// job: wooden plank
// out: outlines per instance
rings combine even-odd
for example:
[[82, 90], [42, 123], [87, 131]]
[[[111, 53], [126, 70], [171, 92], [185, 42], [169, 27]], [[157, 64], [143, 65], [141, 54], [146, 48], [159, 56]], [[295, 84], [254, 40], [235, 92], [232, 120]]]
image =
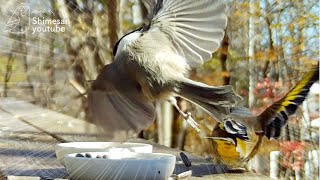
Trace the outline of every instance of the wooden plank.
[[[40, 180], [41, 178], [42, 177], [34, 176], [9, 176], [8, 175], [7, 180]], [[55, 178], [57, 179], [53, 179], [56, 180], [66, 180], [68, 179]]]
[[[42, 130], [49, 133], [49, 134], [67, 141], [77, 141], [81, 140], [86, 141], [98, 140], [89, 136], [86, 136], [87, 128], [83, 128], [89, 126], [86, 122], [42, 108], [36, 106], [26, 102], [20, 101], [12, 98], [0, 99], [0, 108], [6, 111], [8, 116], [14, 116], [16, 122], [18, 118], [26, 123], [20, 121], [20, 124], [23, 123], [24, 127], [16, 130], [17, 133], [23, 133], [25, 131], [41, 132], [39, 131]], [[177, 156], [177, 164], [174, 173], [177, 174], [187, 171], [190, 169], [193, 171], [193, 175], [198, 176], [206, 174], [222, 173], [227, 171], [226, 167], [222, 166], [218, 166], [211, 163], [205, 159], [199, 156], [192, 155], [187, 153], [193, 164], [191, 168], [186, 167], [181, 160], [179, 155], [180, 151], [171, 148], [167, 148], [159, 145], [150, 141], [143, 140], [139, 139], [129, 141], [132, 142], [148, 143], [154, 145], [154, 152], [157, 152], [173, 154]], [[53, 149], [52, 144], [60, 142], [53, 138], [52, 138], [49, 145], [48, 149]], [[38, 137], [31, 137], [35, 141], [39, 141]], [[20, 161], [25, 161], [24, 157], [20, 157]], [[31, 146], [29, 144], [25, 146]]]
[[[96, 127], [89, 123], [49, 110], [39, 107], [29, 103], [10, 98], [0, 99], [0, 171], [0, 179], [1, 177], [1, 170], [3, 175], [22, 176], [31, 176], [57, 178], [68, 178], [65, 168], [58, 162], [54, 154], [54, 146], [61, 141], [101, 141], [96, 136]], [[234, 178], [234, 174], [222, 175], [220, 173], [227, 173], [228, 169], [226, 166], [216, 165], [203, 157], [194, 155], [190, 153], [185, 152], [192, 163], [192, 167], [186, 167], [181, 160], [179, 155], [180, 151], [176, 149], [169, 148], [162, 146], [150, 141], [139, 139], [133, 139], [128, 142], [136, 142], [152, 144], [154, 148], [154, 152], [167, 153], [177, 156], [177, 161], [174, 174], [178, 174], [192, 169], [192, 179], [207, 179], [229, 177]]]
[[66, 171], [62, 165], [58, 162], [55, 156], [54, 149], [55, 144], [60, 142], [53, 138], [49, 135], [33, 127], [28, 124], [21, 121], [10, 114], [0, 110], [0, 169], [2, 177], [10, 175], [13, 176], [49, 176], [53, 178], [64, 178], [68, 177]]
[[255, 173], [248, 173], [234, 174], [226, 173], [224, 174], [218, 174], [210, 175], [206, 175], [199, 177], [193, 177], [190, 179], [195, 180], [224, 180], [228, 179], [237, 180], [271, 180], [273, 179], [263, 175], [259, 175]]
[[42, 178], [35, 176], [9, 176], [8, 175], [7, 180], [39, 180]]
[[81, 120], [59, 113], [46, 109], [37, 106], [30, 103], [24, 101], [20, 101], [13, 98], [0, 98], [0, 108], [16, 117], [37, 128], [42, 130], [63, 141], [95, 141], [104, 140], [104, 137], [98, 137], [97, 130], [96, 126], [92, 124], [85, 121]]

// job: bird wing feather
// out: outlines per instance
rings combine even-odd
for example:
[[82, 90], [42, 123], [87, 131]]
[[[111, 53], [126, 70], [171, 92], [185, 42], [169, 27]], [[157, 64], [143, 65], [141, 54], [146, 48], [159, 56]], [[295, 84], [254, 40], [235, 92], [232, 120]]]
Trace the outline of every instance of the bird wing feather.
[[277, 138], [280, 136], [281, 130], [284, 125], [286, 125], [288, 119], [290, 115], [293, 115], [296, 111], [299, 105], [301, 105], [306, 98], [308, 94], [313, 83], [319, 80], [319, 64], [313, 70], [305, 74], [301, 81], [296, 84], [285, 96], [266, 109], [259, 117], [262, 121], [265, 133], [268, 138], [272, 137]]
[[226, 5], [219, 0], [158, 0], [153, 12], [153, 16], [148, 25], [144, 27], [143, 31], [152, 30], [156, 30], [166, 34], [171, 41], [176, 51], [180, 56], [184, 57], [190, 67], [199, 67], [206, 61], [211, 59], [213, 52], [217, 50], [220, 45], [220, 43], [224, 36], [224, 30], [227, 23], [227, 19], [225, 12]]
[[120, 91], [121, 93], [115, 88], [110, 88], [107, 91], [105, 90], [94, 89], [88, 92], [88, 119], [97, 126], [106, 137], [114, 138], [118, 136], [119, 132], [126, 133], [126, 137], [122, 137], [125, 139], [135, 133], [139, 132], [147, 127], [154, 121], [155, 117], [155, 110], [154, 106], [151, 102], [145, 101], [142, 98], [135, 95], [132, 92], [128, 91], [128, 93]]

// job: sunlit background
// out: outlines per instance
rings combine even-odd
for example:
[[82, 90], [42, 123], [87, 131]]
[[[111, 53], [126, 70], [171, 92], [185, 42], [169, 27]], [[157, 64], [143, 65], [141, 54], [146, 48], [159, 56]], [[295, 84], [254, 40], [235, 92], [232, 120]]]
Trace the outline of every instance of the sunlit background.
[[[143, 23], [147, 16], [149, 8], [146, 3], [136, 0], [50, 0], [44, 1], [26, 0], [0, 0], [0, 98], [12, 97], [80, 119], [86, 120], [86, 98], [83, 94], [90, 85], [90, 81], [95, 79], [100, 69], [106, 64], [112, 62], [112, 50], [113, 46], [121, 36], [140, 27]], [[319, 59], [319, 1], [309, 0], [228, 0], [228, 26], [226, 30], [226, 35], [219, 50], [214, 53], [212, 60], [205, 64], [203, 68], [196, 69], [190, 72], [190, 78], [212, 85], [220, 85], [231, 84], [236, 92], [244, 98], [243, 104], [251, 109], [254, 114], [258, 114], [275, 101], [284, 96]], [[320, 88], [319, 83], [315, 83], [311, 90], [307, 99], [294, 116], [290, 117], [289, 123], [279, 140], [269, 140], [265, 139], [258, 154], [249, 164], [248, 168], [256, 172], [270, 176], [270, 164], [276, 164], [278, 168], [274, 173], [283, 178], [296, 178], [319, 177], [319, 98]], [[139, 134], [141, 138], [152, 140], [166, 146], [191, 152], [214, 159], [210, 140], [200, 138], [196, 132], [184, 121], [174, 109], [167, 104], [157, 103], [158, 115], [154, 125]], [[203, 133], [209, 136], [216, 122], [206, 114], [183, 100], [178, 101], [184, 110], [189, 109], [199, 123]], [[20, 3], [28, 7], [20, 18], [22, 23], [13, 29], [5, 29]], [[57, 25], [60, 29], [54, 27], [45, 33], [45, 25], [38, 21], [34, 23], [34, 17], [46, 20], [61, 20], [65, 23]], [[253, 146], [257, 138], [250, 133], [251, 142], [247, 145], [249, 149]], [[240, 166], [235, 162], [229, 162], [235, 167]], [[274, 157], [274, 162], [270, 162], [270, 156]]]

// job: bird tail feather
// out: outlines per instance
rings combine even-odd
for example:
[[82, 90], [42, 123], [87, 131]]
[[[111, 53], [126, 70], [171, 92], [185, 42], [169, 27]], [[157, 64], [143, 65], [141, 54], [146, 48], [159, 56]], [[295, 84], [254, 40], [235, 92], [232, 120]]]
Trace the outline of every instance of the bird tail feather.
[[178, 88], [177, 86], [176, 92], [179, 96], [200, 107], [211, 116], [219, 121], [223, 121], [225, 117], [222, 115], [228, 115], [230, 112], [230, 107], [234, 106], [238, 102], [243, 99], [241, 97], [235, 94], [231, 86], [228, 85], [216, 87], [207, 85], [202, 83], [190, 80], [187, 80], [180, 82]]

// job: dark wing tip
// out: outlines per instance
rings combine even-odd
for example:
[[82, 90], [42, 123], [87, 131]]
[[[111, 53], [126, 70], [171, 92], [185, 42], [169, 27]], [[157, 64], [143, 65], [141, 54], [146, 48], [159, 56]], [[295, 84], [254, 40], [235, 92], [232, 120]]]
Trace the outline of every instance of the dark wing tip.
[[319, 62], [313, 70], [305, 74], [301, 81], [294, 86], [291, 91], [287, 93], [287, 95], [275, 103], [271, 106], [264, 112], [261, 114], [268, 115], [266, 119], [271, 119], [270, 123], [264, 127], [264, 134], [268, 139], [272, 138], [276, 139], [280, 138], [282, 129], [287, 123], [289, 116], [294, 114], [298, 108], [299, 104], [300, 106], [306, 98], [308, 94], [313, 83], [319, 80]]
[[289, 118], [284, 119], [277, 117], [270, 123], [270, 124], [266, 126], [264, 130], [265, 134], [265, 136], [269, 139], [273, 138], [275, 139], [279, 139], [281, 135], [282, 129], [285, 125], [288, 119]]

